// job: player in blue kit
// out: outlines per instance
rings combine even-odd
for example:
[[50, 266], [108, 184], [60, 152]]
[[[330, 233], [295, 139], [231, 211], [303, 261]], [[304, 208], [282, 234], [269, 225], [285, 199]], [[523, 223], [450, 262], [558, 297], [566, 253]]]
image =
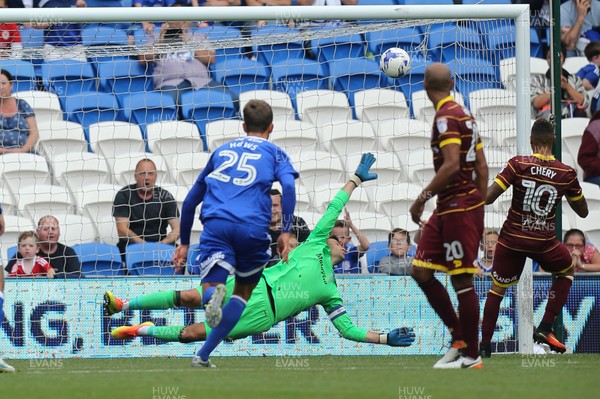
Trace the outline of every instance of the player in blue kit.
[[[192, 365], [199, 367], [213, 367], [209, 360], [209, 356], [219, 343], [227, 337], [240, 318], [270, 256], [269, 224], [271, 220], [271, 203], [270, 190], [274, 181], [279, 181], [282, 188], [282, 233], [277, 244], [283, 259], [287, 260], [292, 217], [295, 206], [295, 179], [299, 176], [291, 164], [288, 155], [281, 149], [267, 140], [273, 129], [273, 115], [271, 107], [263, 100], [250, 100], [244, 108], [244, 129], [248, 136], [225, 143], [215, 150], [182, 204], [181, 227], [181, 244], [176, 250], [172, 261], [179, 266], [186, 262], [190, 240], [190, 234], [196, 208], [202, 202], [201, 217], [203, 228], [199, 259], [202, 281], [202, 301], [205, 306], [206, 321], [212, 328], [204, 344], [193, 359]], [[222, 308], [226, 293], [226, 280], [230, 273], [235, 273], [235, 284], [229, 302]]]

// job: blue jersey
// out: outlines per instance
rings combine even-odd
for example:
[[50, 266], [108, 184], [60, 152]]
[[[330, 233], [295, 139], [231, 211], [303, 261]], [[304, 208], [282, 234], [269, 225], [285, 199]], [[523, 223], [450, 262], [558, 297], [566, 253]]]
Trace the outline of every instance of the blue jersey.
[[205, 168], [197, 179], [196, 185], [204, 185], [206, 190], [201, 209], [201, 219], [203, 223], [212, 218], [217, 218], [254, 225], [267, 231], [272, 216], [270, 190], [274, 181], [279, 181], [284, 174], [292, 174], [295, 180], [299, 175], [291, 164], [288, 156], [282, 149], [262, 138], [251, 136], [247, 136], [224, 144], [214, 151]]

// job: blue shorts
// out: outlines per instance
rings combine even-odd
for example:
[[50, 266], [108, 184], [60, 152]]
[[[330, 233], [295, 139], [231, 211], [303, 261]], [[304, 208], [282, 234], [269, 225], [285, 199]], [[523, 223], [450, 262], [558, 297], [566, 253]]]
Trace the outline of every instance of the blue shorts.
[[199, 263], [202, 282], [220, 282], [225, 283], [225, 281], [215, 281], [211, 279], [210, 272], [215, 266], [219, 266], [236, 276], [236, 280], [242, 283], [255, 283], [260, 279], [263, 270], [271, 255], [270, 244], [271, 240], [267, 229], [243, 224], [237, 224], [221, 219], [209, 219], [203, 225], [203, 230], [199, 246], [200, 252]]

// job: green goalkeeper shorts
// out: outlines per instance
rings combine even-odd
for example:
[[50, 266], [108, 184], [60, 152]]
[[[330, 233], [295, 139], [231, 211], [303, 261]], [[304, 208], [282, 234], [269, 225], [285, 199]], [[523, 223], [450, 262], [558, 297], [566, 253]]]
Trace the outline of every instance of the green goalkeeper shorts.
[[[245, 309], [242, 314], [240, 319], [228, 336], [228, 339], [240, 339], [255, 334], [268, 331], [275, 323], [275, 317], [269, 301], [269, 296], [265, 279], [261, 278], [258, 284], [254, 289]], [[210, 333], [211, 329], [205, 321], [204, 323], [207, 335]]]

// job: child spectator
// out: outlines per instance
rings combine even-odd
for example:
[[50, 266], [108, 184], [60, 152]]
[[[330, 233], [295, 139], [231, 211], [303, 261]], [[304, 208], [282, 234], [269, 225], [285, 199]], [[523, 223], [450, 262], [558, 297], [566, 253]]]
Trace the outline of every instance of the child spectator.
[[600, 41], [594, 41], [586, 45], [584, 53], [586, 58], [590, 63], [579, 70], [576, 74], [581, 80], [586, 90], [592, 90], [596, 88], [600, 75], [600, 71], [599, 67], [600, 63]]
[[18, 249], [19, 257], [13, 265], [9, 274], [12, 278], [17, 276], [21, 277], [46, 276], [50, 278], [54, 277], [55, 271], [46, 260], [36, 255], [38, 249], [37, 238], [33, 231], [27, 231], [20, 234], [18, 238]]
[[481, 275], [485, 273], [491, 273], [495, 251], [496, 246], [499, 236], [498, 230], [491, 228], [486, 228], [483, 233], [482, 240], [479, 247], [482, 255], [475, 260], [474, 264], [478, 269], [477, 274]]
[[395, 228], [388, 234], [388, 247], [390, 251], [390, 255], [381, 258], [378, 264], [378, 272], [391, 275], [409, 275], [410, 268], [412, 263], [412, 258], [410, 255], [411, 243], [409, 231], [399, 228]]
[[[352, 222], [349, 212], [345, 210], [345, 220], [339, 220], [336, 222], [332, 231], [332, 236], [335, 237], [346, 251], [344, 260], [334, 266], [334, 273], [361, 273], [361, 266], [359, 263], [359, 259], [363, 256], [370, 246], [369, 240], [361, 232]], [[359, 242], [358, 247], [351, 243], [350, 230], [354, 233]]]

